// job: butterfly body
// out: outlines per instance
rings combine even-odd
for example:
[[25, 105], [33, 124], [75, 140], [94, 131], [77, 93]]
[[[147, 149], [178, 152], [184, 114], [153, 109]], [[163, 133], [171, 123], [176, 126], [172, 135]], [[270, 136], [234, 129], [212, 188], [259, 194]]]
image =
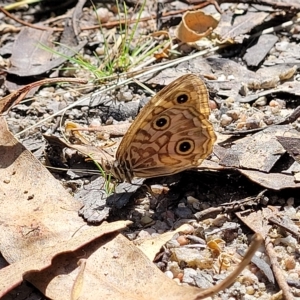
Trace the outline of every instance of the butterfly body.
[[210, 112], [208, 100], [208, 93], [205, 84], [195, 75], [189, 74], [180, 77], [157, 93], [146, 105], [141, 111], [122, 140], [116, 154], [116, 159], [114, 163], [110, 165], [109, 170], [117, 179], [130, 181], [134, 177], [146, 178], [171, 175], [197, 166], [209, 155], [211, 154], [216, 137], [212, 125], [209, 121], [209, 116]]

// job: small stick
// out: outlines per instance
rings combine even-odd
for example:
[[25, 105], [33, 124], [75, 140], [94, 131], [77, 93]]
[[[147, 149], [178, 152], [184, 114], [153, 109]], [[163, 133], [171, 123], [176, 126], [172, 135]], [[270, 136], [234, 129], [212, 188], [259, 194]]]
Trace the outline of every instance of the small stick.
[[266, 251], [269, 257], [274, 275], [276, 279], [277, 283], [279, 287], [282, 291], [283, 297], [286, 300], [291, 300], [295, 299], [291, 292], [286, 280], [283, 275], [281, 268], [278, 263], [277, 259], [277, 255], [275, 251], [272, 243], [269, 237], [267, 237], [265, 243]]
[[12, 14], [10, 13], [2, 7], [0, 5], [0, 11], [8, 17], [12, 19], [18, 23], [22, 25], [30, 27], [35, 29], [42, 30], [49, 30], [62, 31], [65, 29], [61, 28], [55, 28], [40, 26], [29, 23], [22, 20], [16, 17]]

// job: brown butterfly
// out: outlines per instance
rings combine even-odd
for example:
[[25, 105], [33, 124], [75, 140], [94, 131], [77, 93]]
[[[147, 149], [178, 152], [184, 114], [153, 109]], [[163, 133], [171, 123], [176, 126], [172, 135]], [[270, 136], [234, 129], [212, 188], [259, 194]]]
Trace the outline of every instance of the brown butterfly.
[[210, 113], [208, 92], [205, 84], [200, 78], [193, 74], [189, 74], [180, 77], [157, 93], [140, 112], [123, 138], [117, 150], [115, 161], [102, 161], [103, 168], [117, 179], [122, 181], [127, 180], [129, 183], [133, 177], [147, 178], [170, 175], [192, 168], [199, 166], [206, 157], [211, 154], [216, 137], [212, 125], [209, 120]]

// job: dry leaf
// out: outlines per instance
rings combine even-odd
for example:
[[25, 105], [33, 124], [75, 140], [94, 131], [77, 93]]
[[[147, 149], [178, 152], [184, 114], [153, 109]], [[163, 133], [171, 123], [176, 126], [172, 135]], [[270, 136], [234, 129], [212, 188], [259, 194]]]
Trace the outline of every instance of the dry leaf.
[[[47, 248], [41, 246], [31, 253], [33, 254], [10, 265], [0, 270], [0, 297], [22, 282], [23, 276], [47, 296], [53, 299], [66, 299], [67, 287], [70, 286], [69, 291], [70, 296], [72, 290], [73, 278], [69, 276], [65, 277], [61, 274], [61, 269], [68, 269], [70, 273], [72, 266], [72, 260], [78, 260], [77, 257], [69, 252], [74, 251], [95, 239], [101, 236], [124, 228], [132, 222], [128, 221], [118, 221], [118, 222], [102, 224], [101, 226], [95, 227], [84, 228], [78, 232], [75, 236], [68, 241], [61, 242], [60, 240], [56, 240], [57, 244]], [[64, 290], [63, 298], [60, 298], [60, 294], [53, 297], [50, 295], [56, 294], [58, 290]], [[51, 285], [52, 282], [56, 282], [54, 286]], [[67, 255], [58, 255], [63, 253]], [[87, 252], [80, 252], [82, 254]], [[45, 268], [45, 272], [42, 272]]]
[[[91, 237], [81, 229], [80, 241], [72, 239], [73, 235], [86, 223], [78, 215], [78, 210], [81, 206], [61, 185], [30, 152], [25, 149], [13, 136], [8, 130], [4, 118], [0, 118], [0, 179], [0, 220], [0, 250], [5, 259], [12, 265], [1, 270], [1, 295], [22, 281], [22, 274], [33, 269], [39, 270], [50, 264], [52, 257], [58, 253], [74, 250], [98, 236], [102, 229], [97, 227]], [[106, 230], [101, 234], [121, 229], [121, 227], [113, 227], [116, 225], [107, 225]], [[46, 284], [52, 278], [45, 278]]]
[[65, 47], [59, 52], [63, 52], [63, 55], [59, 56], [55, 56], [52, 52], [42, 48], [41, 45], [47, 46], [55, 51], [59, 51], [58, 49], [53, 49], [54, 45], [51, 41], [51, 36], [53, 35], [53, 31], [49, 30], [40, 30], [24, 26], [21, 30], [14, 42], [11, 57], [10, 56], [11, 66], [6, 72], [22, 77], [25, 76], [33, 76], [42, 74], [60, 65], [66, 61], [68, 57], [72, 57], [82, 49], [87, 41], [83, 41], [79, 44], [73, 47], [61, 40], [61, 44], [69, 45], [69, 47]]
[[238, 37], [242, 36], [247, 33], [248, 33], [254, 28], [264, 22], [264, 21], [269, 15], [269, 13], [263, 12], [256, 12], [246, 11], [246, 13], [238, 15], [235, 11], [229, 10], [222, 14], [221, 19], [218, 26], [214, 32], [219, 36], [221, 40], [235, 39]]
[[295, 137], [277, 136], [276, 138], [281, 144], [284, 148], [289, 154], [291, 156], [300, 164], [300, 138]]
[[218, 24], [218, 21], [213, 18], [212, 16], [208, 15], [201, 11], [187, 11], [182, 18], [182, 22], [178, 26], [175, 32], [176, 37], [183, 42], [187, 43], [191, 42], [195, 42], [199, 40], [204, 37], [208, 36]]
[[166, 244], [169, 240], [171, 240], [175, 233], [182, 232], [189, 230], [190, 226], [191, 225], [185, 224], [175, 230], [170, 232], [167, 232], [155, 237], [147, 239], [141, 242], [139, 240], [137, 241], [138, 245], [136, 246], [152, 261], [153, 261], [155, 257], [159, 252], [162, 246]]
[[[180, 286], [161, 272], [154, 264], [150, 262], [146, 256], [126, 238], [120, 234], [116, 235], [106, 235], [85, 246], [73, 253], [61, 254], [53, 260], [51, 267], [40, 271], [38, 275], [34, 274], [30, 274], [25, 278], [31, 281], [36, 286], [49, 298], [57, 300], [62, 300], [69, 299], [71, 294], [73, 298], [79, 297], [86, 300], [93, 299], [145, 299], [149, 300], [154, 299], [190, 299], [201, 290], [193, 287], [184, 287]], [[54, 278], [46, 284], [45, 278]], [[79, 259], [84, 263], [80, 265]], [[84, 261], [80, 258], [84, 255]], [[35, 275], [34, 279], [30, 278]]]

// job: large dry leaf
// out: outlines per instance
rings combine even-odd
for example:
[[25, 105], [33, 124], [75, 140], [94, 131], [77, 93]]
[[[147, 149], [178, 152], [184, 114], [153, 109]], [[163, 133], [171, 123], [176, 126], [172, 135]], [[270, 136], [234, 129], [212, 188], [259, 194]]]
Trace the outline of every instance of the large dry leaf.
[[7, 261], [12, 263], [25, 258], [31, 255], [42, 247], [49, 247], [55, 245], [58, 241], [69, 240], [77, 229], [85, 223], [78, 217], [77, 212], [81, 205], [80, 203], [75, 201], [72, 197], [32, 154], [23, 147], [13, 136], [8, 130], [4, 118], [0, 118], [0, 179], [0, 217], [1, 221], [0, 226], [0, 250]]
[[238, 15], [233, 11], [227, 10], [222, 16], [217, 28], [213, 31], [220, 36], [220, 39], [224, 40], [229, 39], [233, 39], [237, 37], [250, 32], [254, 27], [259, 25], [267, 18], [269, 14], [265, 12], [249, 12], [249, 11], [244, 14]]
[[[132, 222], [129, 221], [120, 221], [112, 223], [105, 223], [98, 227], [83, 228], [77, 232], [73, 238], [68, 241], [62, 242], [58, 240], [56, 245], [47, 248], [41, 247], [35, 251], [32, 255], [16, 262], [0, 270], [0, 297], [22, 282], [23, 277], [34, 284], [37, 287], [47, 296], [55, 294], [57, 295], [52, 299], [60, 299], [56, 291], [64, 289], [67, 293], [67, 287], [73, 284], [73, 278], [61, 276], [61, 270], [64, 269], [72, 270], [71, 260], [75, 261], [79, 260], [73, 252], [79, 248], [81, 248], [86, 244], [99, 237], [106, 234], [123, 229]], [[53, 286], [48, 283], [55, 281], [55, 285]], [[47, 270], [44, 272], [39, 272], [45, 269]], [[81, 253], [87, 254], [87, 251]], [[75, 269], [74, 264], [73, 265], [73, 269]]]
[[[93, 234], [83, 234], [82, 227], [87, 224], [78, 216], [78, 209], [82, 205], [73, 198], [34, 157], [34, 156], [21, 145], [8, 130], [4, 118], [0, 117], [0, 124], [0, 210], [0, 250], [5, 259], [12, 264], [18, 264], [10, 266], [1, 271], [1, 285], [2, 294], [20, 282], [22, 275], [32, 270], [39, 270], [50, 264], [52, 257], [58, 253], [74, 250], [100, 235], [109, 232], [120, 229], [109, 224], [105, 232], [97, 232], [97, 228], [92, 228]], [[79, 231], [82, 235], [81, 240], [71, 239]], [[44, 278], [45, 285], [52, 278]], [[64, 263], [60, 263], [63, 268]]]
[[[87, 258], [86, 265], [80, 281], [84, 282], [81, 287], [75, 293], [79, 295], [81, 300], [98, 299], [113, 299], [117, 300], [144, 299], [176, 299], [189, 300], [201, 290], [197, 288], [179, 286], [165, 275], [136, 247], [122, 235], [118, 235], [116, 238], [112, 239], [108, 236], [98, 239], [86, 246], [75, 252], [72, 256], [66, 255], [61, 256], [59, 261], [53, 261], [51, 270], [56, 270], [54, 273], [47, 269], [39, 273], [39, 278], [48, 278], [50, 274], [54, 278], [48, 285], [38, 286], [38, 283], [34, 282], [39, 288], [43, 292], [52, 299], [59, 300], [70, 299], [73, 283], [77, 278], [80, 271], [80, 267], [76, 269], [76, 263], [81, 257]], [[61, 280], [65, 282], [65, 286], [60, 284]], [[60, 266], [61, 262], [64, 262], [64, 267]]]
[[247, 65], [253, 67], [253, 66], [257, 67], [263, 60], [278, 40], [278, 37], [272, 34], [265, 34], [260, 36], [255, 44], [247, 49], [246, 53], [243, 58], [246, 61]]
[[53, 44], [50, 41], [51, 35], [54, 33], [49, 30], [45, 31], [28, 27], [24, 27], [18, 35], [14, 43], [11, 58], [11, 66], [6, 72], [20, 76], [32, 76], [42, 74], [60, 65], [67, 60], [67, 57], [71, 57], [79, 51], [86, 43], [85, 41], [72, 48], [65, 47], [64, 52], [62, 56], [55, 57], [51, 50], [42, 49], [41, 45], [47, 46], [52, 49]]

